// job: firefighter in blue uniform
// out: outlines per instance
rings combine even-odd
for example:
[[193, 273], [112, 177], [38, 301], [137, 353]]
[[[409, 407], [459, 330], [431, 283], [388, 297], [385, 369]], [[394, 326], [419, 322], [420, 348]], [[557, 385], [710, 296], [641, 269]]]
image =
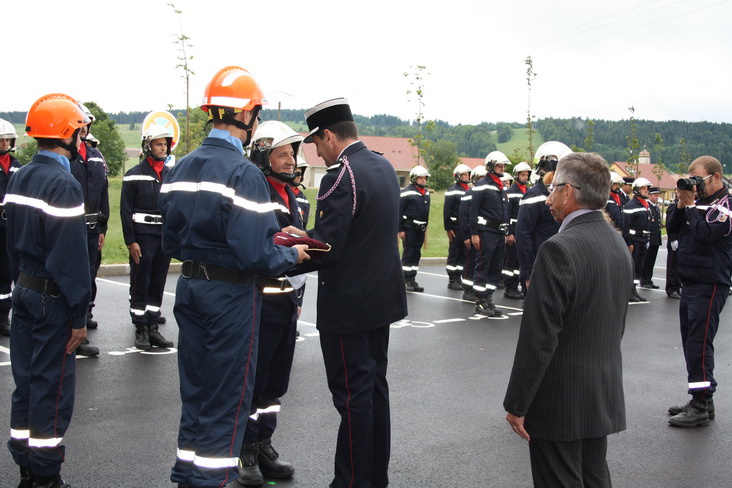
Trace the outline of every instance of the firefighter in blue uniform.
[[459, 216], [460, 200], [469, 189], [471, 167], [461, 163], [456, 166], [453, 172], [455, 184], [446, 191], [443, 209], [443, 224], [448, 237], [449, 245], [446, 269], [449, 278], [448, 289], [462, 290], [461, 277], [463, 273], [466, 249], [463, 243], [464, 239], [459, 226]]
[[509, 222], [508, 233], [506, 237], [506, 251], [504, 263], [504, 282], [505, 284], [504, 297], [511, 299], [523, 299], [523, 293], [519, 291], [520, 277], [520, 272], [516, 247], [516, 225], [518, 221], [518, 214], [521, 200], [528, 190], [528, 183], [531, 171], [529, 164], [525, 162], [520, 162], [513, 167], [513, 173], [515, 180], [512, 186], [506, 190], [509, 206]]
[[[98, 324], [92, 317], [92, 310], [96, 293], [95, 281], [97, 270], [97, 261], [104, 243], [109, 213], [108, 184], [106, 173], [106, 164], [100, 152], [92, 147], [82, 143], [79, 147], [77, 157], [70, 161], [72, 174], [81, 185], [84, 198], [85, 216], [87, 227], [87, 243], [90, 266], [90, 279], [92, 286], [92, 295], [87, 316], [87, 328], [92, 329], [97, 328]], [[80, 103], [80, 107], [85, 114], [88, 122], [81, 130], [80, 137], [84, 141], [95, 118], [87, 107]], [[89, 344], [87, 338], [77, 351], [77, 355], [90, 356], [96, 356], [100, 353], [98, 348]]]
[[508, 159], [501, 151], [493, 151], [486, 156], [485, 163], [488, 174], [476, 183], [472, 190], [473, 194], [469, 210], [469, 224], [472, 247], [477, 251], [473, 288], [476, 296], [475, 313], [489, 317], [496, 317], [503, 314], [494, 305], [492, 299], [493, 292], [499, 287], [505, 254], [505, 239], [508, 228], [508, 200], [501, 181]]
[[[667, 249], [666, 272], [666, 279], [665, 290], [668, 298], [681, 299], [681, 281], [678, 274], [677, 264], [678, 260], [677, 256], [678, 252], [678, 233], [670, 231], [667, 224]], [[678, 203], [678, 198], [676, 198], [669, 205], [666, 210], [666, 221], [668, 224], [671, 215], [675, 210]]]
[[302, 273], [318, 267], [317, 323], [329, 389], [341, 419], [335, 454], [335, 472], [330, 488], [384, 488], [389, 484], [388, 471], [391, 440], [389, 390], [386, 377], [390, 323], [403, 319], [407, 312], [406, 293], [395, 236], [399, 228], [399, 185], [393, 167], [382, 155], [371, 151], [360, 140], [347, 99], [340, 98], [323, 102], [305, 113], [310, 133], [304, 142], [313, 142], [328, 168], [321, 182], [316, 211], [315, 227], [306, 234], [333, 247], [319, 262], [311, 261], [297, 270]]
[[259, 169], [244, 157], [244, 148], [250, 142], [264, 98], [260, 86], [246, 70], [232, 66], [220, 70], [206, 87], [202, 109], [209, 115], [214, 127], [200, 147], [177, 162], [162, 185], [159, 201], [163, 224], [163, 246], [166, 254], [183, 262], [177, 286], [174, 312], [179, 328], [179, 370], [182, 410], [178, 440], [177, 460], [172, 470], [171, 480], [183, 487], [240, 486], [236, 469], [250, 407], [255, 373], [261, 294], [257, 286], [257, 276], [277, 276], [307, 257], [303, 245], [287, 248], [273, 244], [274, 234], [279, 230], [265, 177]]
[[91, 290], [82, 190], [70, 172], [70, 163], [76, 156], [80, 130], [85, 124], [85, 117], [76, 100], [64, 94], [51, 94], [37, 99], [27, 115], [26, 134], [37, 139], [39, 151], [28, 164], [17, 171], [9, 181], [4, 201], [7, 224], [8, 251], [14, 280], [10, 359], [16, 388], [12, 395], [10, 452], [21, 473], [20, 488], [71, 488], [60, 477], [60, 467], [66, 456], [63, 438], [71, 419], [74, 404], [76, 363], [74, 353], [86, 335], [86, 320]]
[[729, 192], [722, 179], [723, 169], [721, 163], [711, 156], [701, 156], [692, 162], [689, 168], [690, 178], [677, 181], [678, 204], [667, 225], [668, 232], [679, 235], [678, 258], [678, 273], [683, 284], [679, 309], [681, 338], [688, 377], [688, 393], [693, 397], [687, 405], [670, 407], [668, 413], [673, 415], [669, 421], [672, 426], [688, 427], [707, 425], [715, 415], [713, 399], [717, 384], [713, 372], [715, 362], [713, 341], [719, 326], [719, 318], [727, 299], [732, 271], [732, 216]]
[[[10, 330], [9, 314], [11, 309], [11, 295], [12, 275], [7, 250], [6, 227], [6, 216], [0, 204], [0, 334], [9, 336]], [[0, 202], [4, 198], [9, 179], [21, 166], [17, 159], [12, 155], [17, 138], [17, 134], [13, 125], [4, 119], [0, 119], [0, 169]]]
[[423, 292], [424, 288], [416, 282], [416, 275], [418, 271], [421, 254], [421, 250], [425, 240], [429, 218], [430, 204], [430, 196], [427, 186], [427, 179], [430, 175], [427, 169], [421, 166], [415, 166], [410, 172], [410, 184], [400, 192], [400, 210], [401, 220], [398, 234], [403, 246], [402, 265], [407, 291]]
[[159, 331], [160, 312], [170, 260], [164, 253], [162, 245], [162, 217], [160, 213], [158, 201], [161, 186], [170, 170], [164, 164], [172, 149], [173, 133], [154, 123], [142, 133], [141, 142], [142, 150], [140, 163], [129, 170], [123, 178], [120, 202], [120, 214], [124, 239], [129, 252], [130, 276], [130, 314], [135, 330], [135, 347], [142, 350], [149, 350], [153, 347], [169, 348], [174, 346], [173, 342], [165, 339]]
[[645, 298], [639, 295], [637, 288], [641, 280], [643, 265], [650, 239], [650, 231], [651, 211], [649, 207], [648, 199], [651, 182], [645, 178], [639, 177], [633, 182], [633, 189], [634, 197], [623, 207], [624, 221], [625, 227], [624, 231], [626, 242], [629, 242], [629, 247], [634, 263], [634, 283], [631, 302], [648, 302]]
[[[606, 211], [614, 227], [622, 233], [624, 229], [623, 206], [621, 197], [620, 186], [623, 182], [622, 178], [618, 173], [610, 171], [611, 181], [611, 185], [610, 192], [606, 206]], [[626, 245], [630, 244], [626, 240]]]
[[297, 161], [297, 166], [295, 172], [295, 177], [294, 181], [288, 183], [288, 185], [295, 195], [299, 210], [303, 227], [303, 229], [307, 229], [311, 205], [305, 194], [300, 188], [305, 189], [305, 185], [303, 183], [305, 171], [309, 166], [305, 159], [296, 155]]
[[462, 300], [475, 303], [476, 299], [475, 293], [473, 288], [476, 257], [478, 251], [474, 249], [471, 242], [471, 238], [469, 220], [470, 205], [473, 195], [473, 188], [475, 184], [488, 174], [484, 165], [480, 165], [471, 170], [471, 181], [473, 186], [461, 197], [459, 211], [458, 220], [461, 236], [465, 250], [465, 259], [463, 267], [463, 273], [461, 277], [461, 283], [463, 287], [463, 291]]
[[570, 148], [558, 141], [548, 141], [538, 147], [535, 156], [537, 162], [535, 170], [538, 180], [526, 193], [520, 202], [519, 212], [516, 227], [516, 249], [518, 256], [522, 289], [525, 293], [529, 282], [535, 259], [541, 244], [558, 232], [560, 225], [553, 217], [549, 208], [545, 203], [549, 194], [547, 187], [551, 182], [558, 162], [563, 156], [572, 152]]
[[651, 187], [649, 191], [650, 227], [649, 245], [647, 250], [642, 269], [640, 285], [642, 288], [659, 289], [660, 287], [653, 282], [652, 278], [658, 251], [662, 241], [661, 224], [661, 211], [658, 202], [660, 193], [660, 188], [656, 187]]
[[[264, 476], [279, 479], [292, 477], [295, 470], [291, 464], [282, 460], [272, 445], [272, 437], [277, 425], [277, 417], [281, 404], [280, 398], [287, 392], [295, 348], [297, 324], [306, 275], [289, 278], [285, 289], [265, 288], [263, 294], [256, 373], [251, 411], [241, 449], [240, 479], [248, 486], [262, 486]], [[298, 229], [303, 229], [296, 195], [288, 184], [295, 182], [296, 156], [304, 137], [280, 121], [266, 121], [259, 125], [253, 139], [251, 159], [265, 174], [269, 187], [270, 200], [276, 205], [275, 211], [279, 227], [283, 229], [292, 226]]]

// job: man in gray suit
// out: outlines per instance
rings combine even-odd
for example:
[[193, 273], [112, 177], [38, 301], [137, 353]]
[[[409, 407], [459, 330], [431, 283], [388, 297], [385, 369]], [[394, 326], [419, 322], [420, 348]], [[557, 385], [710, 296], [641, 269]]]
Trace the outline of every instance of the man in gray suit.
[[508, 421], [516, 433], [529, 442], [533, 481], [536, 487], [611, 487], [611, 481], [606, 459], [607, 435], [626, 429], [622, 371], [621, 344], [633, 277], [632, 262], [622, 238], [605, 219], [603, 213], [610, 187], [608, 164], [598, 155], [589, 153], [573, 153], [561, 159], [546, 203], [557, 221], [562, 223], [559, 233], [549, 239], [539, 249], [526, 299], [514, 363], [504, 403]]

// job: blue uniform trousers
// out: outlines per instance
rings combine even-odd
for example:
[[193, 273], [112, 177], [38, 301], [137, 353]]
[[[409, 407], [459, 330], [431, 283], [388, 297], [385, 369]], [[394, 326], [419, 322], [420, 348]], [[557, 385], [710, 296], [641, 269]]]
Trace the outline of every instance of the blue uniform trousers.
[[730, 289], [724, 285], [693, 283], [684, 283], [681, 293], [681, 298], [679, 311], [680, 317], [680, 329], [683, 349], [687, 368], [689, 387], [688, 393], [699, 399], [707, 398], [715, 392], [717, 383], [713, 377], [714, 361], [714, 350], [713, 341], [718, 329], [720, 314], [726, 302]]
[[332, 394], [334, 405], [342, 418], [338, 433], [335, 460], [335, 476], [331, 484], [332, 488], [381, 488], [388, 485], [388, 467], [390, 456], [390, 413], [388, 387], [386, 377], [388, 357], [389, 324], [374, 330], [344, 334], [325, 333], [320, 330], [320, 340], [329, 388]]
[[250, 283], [238, 284], [180, 277], [177, 284], [174, 314], [179, 327], [179, 352], [178, 357], [182, 408], [178, 442], [178, 456], [171, 475], [171, 481], [195, 488], [221, 487], [237, 478], [238, 458], [250, 409], [255, 376], [261, 295], [255, 285]]
[[[476, 257], [479, 251], [475, 250], [471, 244], [469, 248], [465, 248], [466, 252], [465, 256], [464, 267], [462, 277], [462, 284], [465, 290], [473, 290], [474, 281]], [[464, 247], [464, 242], [462, 244]]]
[[4, 316], [8, 314], [11, 308], [11, 296], [12, 274], [7, 250], [6, 227], [0, 225], [0, 316]]
[[501, 277], [505, 253], [505, 234], [487, 231], [480, 231], [480, 252], [476, 258], [474, 288], [477, 297], [486, 297], [492, 295], [497, 288]]
[[95, 232], [87, 232], [87, 245], [89, 260], [91, 286], [92, 290], [91, 299], [89, 306], [89, 315], [91, 318], [91, 311], [94, 306], [94, 302], [96, 295], [97, 289], [95, 281], [99, 267], [101, 263], [101, 254], [99, 250], [99, 234]]
[[403, 243], [402, 266], [405, 279], [414, 279], [417, 273], [421, 256], [421, 251], [425, 236], [425, 231], [414, 228], [404, 227], [405, 237]]
[[71, 332], [71, 313], [64, 297], [55, 298], [21, 286], [16, 286], [13, 292], [13, 311], [10, 355], [16, 388], [12, 396], [11, 419], [11, 436], [8, 446], [16, 464], [31, 468], [35, 476], [45, 477], [57, 475], [66, 454], [62, 440], [70, 422], [74, 407], [76, 366], [75, 354], [66, 355], [66, 348]]
[[507, 290], [518, 290], [520, 272], [517, 252], [515, 242], [514, 245], [509, 246], [505, 245], [505, 256], [503, 278]]
[[170, 260], [163, 251], [161, 236], [138, 234], [136, 238], [142, 254], [139, 265], [130, 257], [129, 261], [130, 267], [130, 312], [133, 323], [156, 323], [161, 315], [160, 311]]
[[448, 255], [446, 263], [446, 270], [450, 280], [459, 280], [463, 272], [465, 259], [466, 249], [461, 236], [459, 230], [455, 230], [455, 236], [449, 244]]

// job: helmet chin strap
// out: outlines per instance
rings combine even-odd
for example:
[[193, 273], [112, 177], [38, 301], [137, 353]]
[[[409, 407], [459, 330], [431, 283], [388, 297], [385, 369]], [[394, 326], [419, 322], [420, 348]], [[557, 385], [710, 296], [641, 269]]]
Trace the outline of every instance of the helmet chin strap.
[[70, 153], [69, 160], [71, 161], [75, 160], [78, 156], [78, 150], [77, 146], [78, 136], [80, 132], [80, 129], [76, 129], [72, 136], [72, 142], [69, 144], [63, 143], [61, 139], [54, 139], [54, 145], [63, 149]]
[[251, 111], [252, 116], [248, 125], [236, 119], [235, 115], [231, 115], [227, 114], [221, 120], [226, 123], [234, 126], [246, 132], [247, 136], [246, 140], [243, 143], [244, 147], [248, 146], [251, 142], [253, 126], [258, 117], [262, 107], [261, 105], [256, 105]]

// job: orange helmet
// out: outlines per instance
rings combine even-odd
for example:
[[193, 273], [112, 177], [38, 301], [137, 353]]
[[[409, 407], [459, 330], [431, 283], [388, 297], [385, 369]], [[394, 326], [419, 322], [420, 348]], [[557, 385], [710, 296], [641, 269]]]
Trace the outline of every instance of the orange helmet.
[[[204, 97], [201, 107], [211, 117], [222, 118], [225, 112], [230, 112], [248, 111], [267, 103], [261, 88], [249, 72], [240, 67], [231, 66], [222, 69], [216, 74], [206, 88], [204, 93]], [[209, 111], [209, 107], [219, 107], [233, 109], [227, 111], [221, 110], [216, 115]]]
[[26, 136], [37, 138], [62, 139], [72, 137], [76, 130], [88, 123], [87, 118], [76, 100], [66, 94], [54, 93], [39, 98], [31, 107], [26, 117]]

